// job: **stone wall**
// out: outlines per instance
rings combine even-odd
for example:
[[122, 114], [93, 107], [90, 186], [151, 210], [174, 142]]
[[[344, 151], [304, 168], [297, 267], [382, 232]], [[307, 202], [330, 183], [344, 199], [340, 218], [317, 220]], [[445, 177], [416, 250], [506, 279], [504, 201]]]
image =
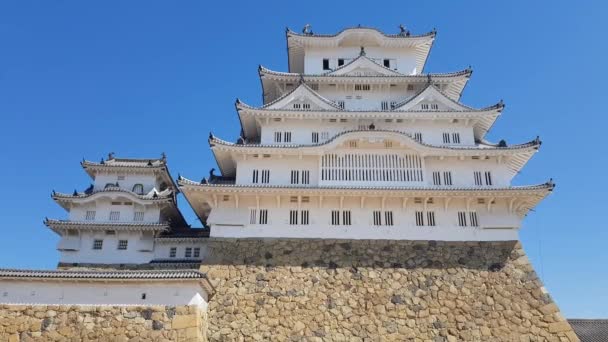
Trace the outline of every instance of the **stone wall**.
[[76, 306], [42, 306], [0, 305], [0, 341], [16, 342], [37, 341], [178, 341], [206, 341], [206, 313], [201, 312], [198, 308], [193, 306], [167, 307], [162, 306], [154, 307], [124, 307], [98, 306], [94, 307]]
[[210, 254], [201, 267], [216, 287], [216, 293], [209, 303], [209, 339], [213, 341], [274, 340], [311, 341], [579, 341], [542, 285], [518, 242], [459, 242], [356, 240], [305, 240], [209, 239]]

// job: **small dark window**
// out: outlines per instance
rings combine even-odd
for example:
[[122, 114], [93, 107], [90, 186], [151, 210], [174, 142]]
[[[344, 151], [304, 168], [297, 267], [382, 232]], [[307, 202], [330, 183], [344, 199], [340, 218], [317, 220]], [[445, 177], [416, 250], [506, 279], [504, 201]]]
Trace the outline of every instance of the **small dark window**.
[[345, 63], [344, 64], [345, 60], [343, 59], [338, 59], [338, 66], [343, 66]]
[[146, 293], [142, 293], [141, 298], [143, 300], [147, 299], [146, 298]]
[[323, 59], [323, 70], [330, 70], [329, 63], [329, 59]]
[[389, 68], [390, 68], [390, 60], [388, 59], [384, 59], [383, 62], [384, 67]]

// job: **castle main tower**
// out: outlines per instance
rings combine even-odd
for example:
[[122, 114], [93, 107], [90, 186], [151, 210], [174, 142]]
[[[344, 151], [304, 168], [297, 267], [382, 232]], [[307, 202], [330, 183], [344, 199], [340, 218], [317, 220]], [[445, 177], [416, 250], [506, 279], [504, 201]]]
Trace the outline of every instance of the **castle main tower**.
[[509, 145], [503, 140], [497, 143], [488, 142], [484, 137], [504, 108], [502, 101], [484, 108], [473, 108], [459, 102], [463, 89], [472, 73], [471, 69], [448, 73], [423, 73], [436, 32], [414, 35], [404, 28], [397, 34], [385, 34], [373, 28], [358, 27], [346, 29], [334, 35], [314, 34], [307, 26], [302, 33], [286, 32], [289, 72], [278, 72], [259, 66], [263, 104], [255, 107], [237, 99], [236, 106], [241, 125], [241, 135], [235, 143], [210, 135], [209, 142], [222, 176], [213, 175], [199, 183], [181, 177], [178, 184], [199, 217], [210, 229], [211, 237], [238, 238], [313, 238], [466, 241], [492, 241], [517, 240], [522, 218], [554, 188], [552, 182], [528, 186], [512, 186], [513, 178], [540, 147], [539, 138], [521, 144]]

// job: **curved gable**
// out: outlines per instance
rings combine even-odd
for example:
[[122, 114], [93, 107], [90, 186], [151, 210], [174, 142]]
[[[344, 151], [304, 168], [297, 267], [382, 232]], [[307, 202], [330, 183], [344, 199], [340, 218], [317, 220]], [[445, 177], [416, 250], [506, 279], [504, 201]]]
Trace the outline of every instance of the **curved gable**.
[[305, 84], [301, 83], [297, 88], [274, 101], [263, 106], [264, 109], [287, 109], [294, 110], [292, 109], [311, 110], [335, 110], [340, 108], [336, 104], [318, 94]]
[[429, 85], [419, 93], [410, 99], [396, 105], [394, 111], [467, 111], [476, 110], [452, 99], [443, 93], [434, 86]]
[[403, 74], [385, 67], [364, 56], [360, 56], [355, 59], [339, 68], [325, 74], [325, 75], [330, 76], [403, 76]]

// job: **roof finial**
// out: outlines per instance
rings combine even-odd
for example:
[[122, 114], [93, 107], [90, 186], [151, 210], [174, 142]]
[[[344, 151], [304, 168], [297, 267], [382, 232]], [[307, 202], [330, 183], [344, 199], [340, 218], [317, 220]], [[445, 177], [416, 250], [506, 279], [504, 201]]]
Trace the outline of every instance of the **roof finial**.
[[304, 75], [305, 74], [301, 73], [299, 75], [299, 84], [304, 84], [305, 82]]
[[211, 168], [209, 172], [209, 181], [213, 181], [217, 176], [214, 174], [215, 170], [215, 168]]
[[108, 155], [108, 160], [114, 159], [114, 154], [115, 154], [114, 152], [110, 152]]
[[430, 85], [432, 81], [432, 79], [431, 74], [427, 74], [427, 84]]
[[554, 180], [553, 182], [553, 178], [550, 178], [548, 182], [547, 181], [547, 185], [548, 185], [553, 188], [555, 185]]
[[302, 33], [306, 35], [313, 35], [313, 33], [311, 29], [311, 25], [309, 24], [305, 24], [305, 25], [302, 30]]
[[399, 27], [400, 31], [399, 35], [404, 36], [410, 36], [410, 33], [408, 29], [402, 24], [400, 24]]
[[209, 140], [213, 140], [214, 138], [214, 134], [213, 136], [212, 132], [209, 132]]
[[76, 189], [75, 189], [73, 193], [74, 198], [75, 197], [78, 196], [78, 193]]
[[165, 152], [161, 152], [161, 160], [164, 162], [166, 162], [166, 156]]
[[365, 56], [366, 54], [365, 49], [362, 45], [360, 48], [360, 56]]
[[105, 164], [104, 158], [102, 157], [100, 161], [101, 166], [102, 165]]

